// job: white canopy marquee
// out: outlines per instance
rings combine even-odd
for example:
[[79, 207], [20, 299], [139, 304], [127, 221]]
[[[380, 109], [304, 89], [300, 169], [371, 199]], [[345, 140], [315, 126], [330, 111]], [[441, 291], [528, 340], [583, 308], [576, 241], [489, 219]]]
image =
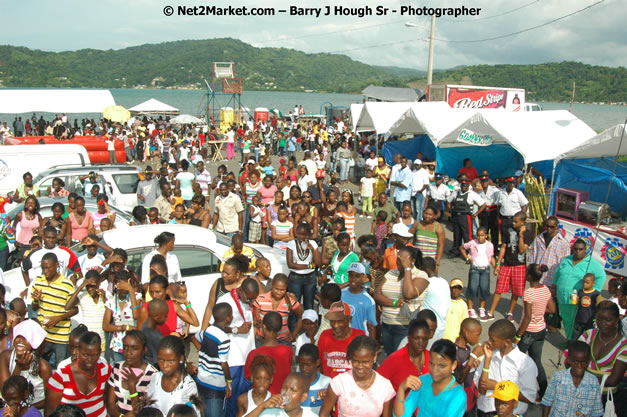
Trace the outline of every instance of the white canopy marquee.
[[573, 149], [595, 136], [595, 132], [586, 124], [571, 113], [565, 110], [530, 112], [519, 113], [495, 111], [484, 111], [474, 115], [452, 130], [438, 142], [437, 147], [442, 148], [448, 148], [468, 146], [478, 146], [485, 147], [495, 144], [505, 144], [511, 146], [520, 153], [526, 163], [553, 159], [568, 149]]
[[0, 113], [16, 114], [34, 112], [67, 113], [102, 113], [105, 107], [116, 105], [110, 90], [98, 90], [88, 89], [84, 90], [66, 89], [0, 89]]
[[176, 108], [162, 102], [153, 98], [148, 100], [133, 107], [128, 110], [135, 113], [144, 114], [178, 114], [180, 110]]
[[[619, 124], [607, 129], [566, 152], [559, 155], [555, 160], [568, 159], [597, 158], [614, 156], [618, 153], [619, 157], [627, 155], [627, 124]], [[623, 135], [622, 144], [620, 142]]]
[[[356, 131], [375, 131], [379, 134], [389, 134], [390, 129], [410, 108], [417, 112], [428, 109], [436, 113], [444, 114], [452, 109], [444, 102], [366, 102], [363, 107], [356, 124]], [[399, 132], [402, 133], [420, 133], [418, 132]]]

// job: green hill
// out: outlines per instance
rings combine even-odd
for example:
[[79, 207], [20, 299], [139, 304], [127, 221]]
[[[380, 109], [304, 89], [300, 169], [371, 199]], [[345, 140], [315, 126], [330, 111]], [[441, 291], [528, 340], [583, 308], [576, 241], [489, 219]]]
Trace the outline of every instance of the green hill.
[[[257, 48], [234, 39], [189, 40], [144, 45], [117, 50], [102, 50], [88, 49], [56, 53], [11, 46], [0, 46], [0, 87], [147, 88], [206, 88], [203, 79], [211, 81], [211, 62], [235, 62], [237, 76], [245, 79], [245, 89], [254, 90], [335, 92], [357, 93], [370, 84], [395, 87], [412, 86], [424, 87], [425, 71], [389, 66], [371, 66], [343, 55], [323, 54], [308, 54], [287, 48]], [[527, 89], [529, 101], [570, 101], [572, 82], [577, 81], [577, 101], [627, 102], [627, 70], [623, 67], [614, 68], [588, 65], [573, 62], [532, 65], [489, 65], [461, 66], [446, 70], [434, 70], [434, 83], [467, 84], [503, 87], [517, 87]]]
[[[593, 102], [627, 102], [627, 70], [624, 66], [616, 68], [590, 65], [574, 62], [563, 62], [532, 65], [484, 65], [468, 66], [457, 69], [434, 73], [433, 77], [434, 83], [467, 84], [486, 86], [524, 88], [527, 92], [527, 101], [570, 101], [573, 81], [576, 81], [576, 101]], [[420, 85], [420, 80], [414, 82]]]

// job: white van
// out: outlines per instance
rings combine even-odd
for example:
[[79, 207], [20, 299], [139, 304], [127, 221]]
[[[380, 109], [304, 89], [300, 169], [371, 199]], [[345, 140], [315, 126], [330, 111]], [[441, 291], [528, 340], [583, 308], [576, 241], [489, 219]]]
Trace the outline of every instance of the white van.
[[83, 145], [73, 144], [38, 144], [36, 145], [8, 145], [0, 146], [0, 195], [5, 195], [16, 190], [19, 185], [23, 183], [23, 174], [29, 172], [35, 177], [42, 171], [46, 170], [54, 166], [66, 164], [86, 166], [90, 165], [90, 160], [86, 149]]

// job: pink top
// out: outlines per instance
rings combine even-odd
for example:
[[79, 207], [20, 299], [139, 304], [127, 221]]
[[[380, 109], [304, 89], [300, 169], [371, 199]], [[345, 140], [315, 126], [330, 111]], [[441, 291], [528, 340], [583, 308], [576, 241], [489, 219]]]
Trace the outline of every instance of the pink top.
[[546, 327], [544, 317], [548, 303], [552, 296], [550, 290], [544, 285], [528, 288], [524, 291], [523, 298], [523, 302], [531, 304], [531, 320], [526, 330], [526, 331], [535, 333], [544, 330]]
[[[472, 263], [474, 263], [475, 258], [478, 252], [477, 247], [480, 243], [475, 239], [474, 239], [464, 244], [464, 249], [467, 250]], [[494, 255], [494, 247], [492, 243], [486, 240], [487, 247], [486, 245], [486, 255], [489, 261]]]
[[72, 241], [79, 241], [86, 237], [88, 233], [89, 220], [92, 219], [92, 215], [88, 210], [85, 213], [84, 219], [82, 224], [78, 224], [74, 213], [70, 213], [68, 217], [70, 221], [72, 232]]
[[384, 403], [394, 398], [396, 394], [390, 381], [386, 378], [375, 372], [375, 381], [366, 391], [359, 387], [355, 382], [352, 375], [352, 369], [334, 377], [331, 381], [329, 386], [337, 396], [338, 414], [339, 417], [380, 417], [382, 414]]
[[274, 195], [277, 191], [277, 187], [274, 185], [270, 186], [272, 187], [266, 188], [265, 186], [261, 186], [261, 187], [258, 191], [261, 197], [261, 202], [264, 204], [273, 204], [274, 200]]
[[100, 227], [101, 220], [108, 217], [108, 213], [102, 213], [96, 212], [91, 214], [93, 219], [93, 225], [95, 229], [99, 229]]
[[24, 245], [30, 245], [30, 240], [33, 236], [35, 230], [39, 228], [40, 224], [38, 216], [36, 214], [32, 220], [28, 220], [26, 216], [26, 212], [22, 211], [21, 219], [19, 223], [20, 227], [20, 231], [16, 238], [17, 242]]

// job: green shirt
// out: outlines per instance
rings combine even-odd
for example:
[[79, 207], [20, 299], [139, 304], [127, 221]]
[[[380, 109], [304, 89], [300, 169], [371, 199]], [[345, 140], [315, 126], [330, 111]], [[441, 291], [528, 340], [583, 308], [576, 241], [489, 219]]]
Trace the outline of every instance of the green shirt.
[[398, 214], [399, 212], [397, 208], [391, 203], [389, 201], [382, 207], [378, 207], [374, 209], [374, 215], [376, 219], [380, 211], [384, 211], [387, 213], [387, 217], [385, 221], [388, 222], [393, 221]]
[[595, 281], [594, 288], [600, 292], [603, 288], [606, 280], [606, 276], [605, 271], [600, 263], [588, 255], [576, 265], [573, 265], [573, 255], [569, 255], [564, 258], [559, 265], [554, 276], [553, 283], [557, 288], [557, 296], [558, 304], [570, 304], [570, 294], [575, 290], [582, 290], [583, 276], [587, 273], [593, 273], [595, 276]]

